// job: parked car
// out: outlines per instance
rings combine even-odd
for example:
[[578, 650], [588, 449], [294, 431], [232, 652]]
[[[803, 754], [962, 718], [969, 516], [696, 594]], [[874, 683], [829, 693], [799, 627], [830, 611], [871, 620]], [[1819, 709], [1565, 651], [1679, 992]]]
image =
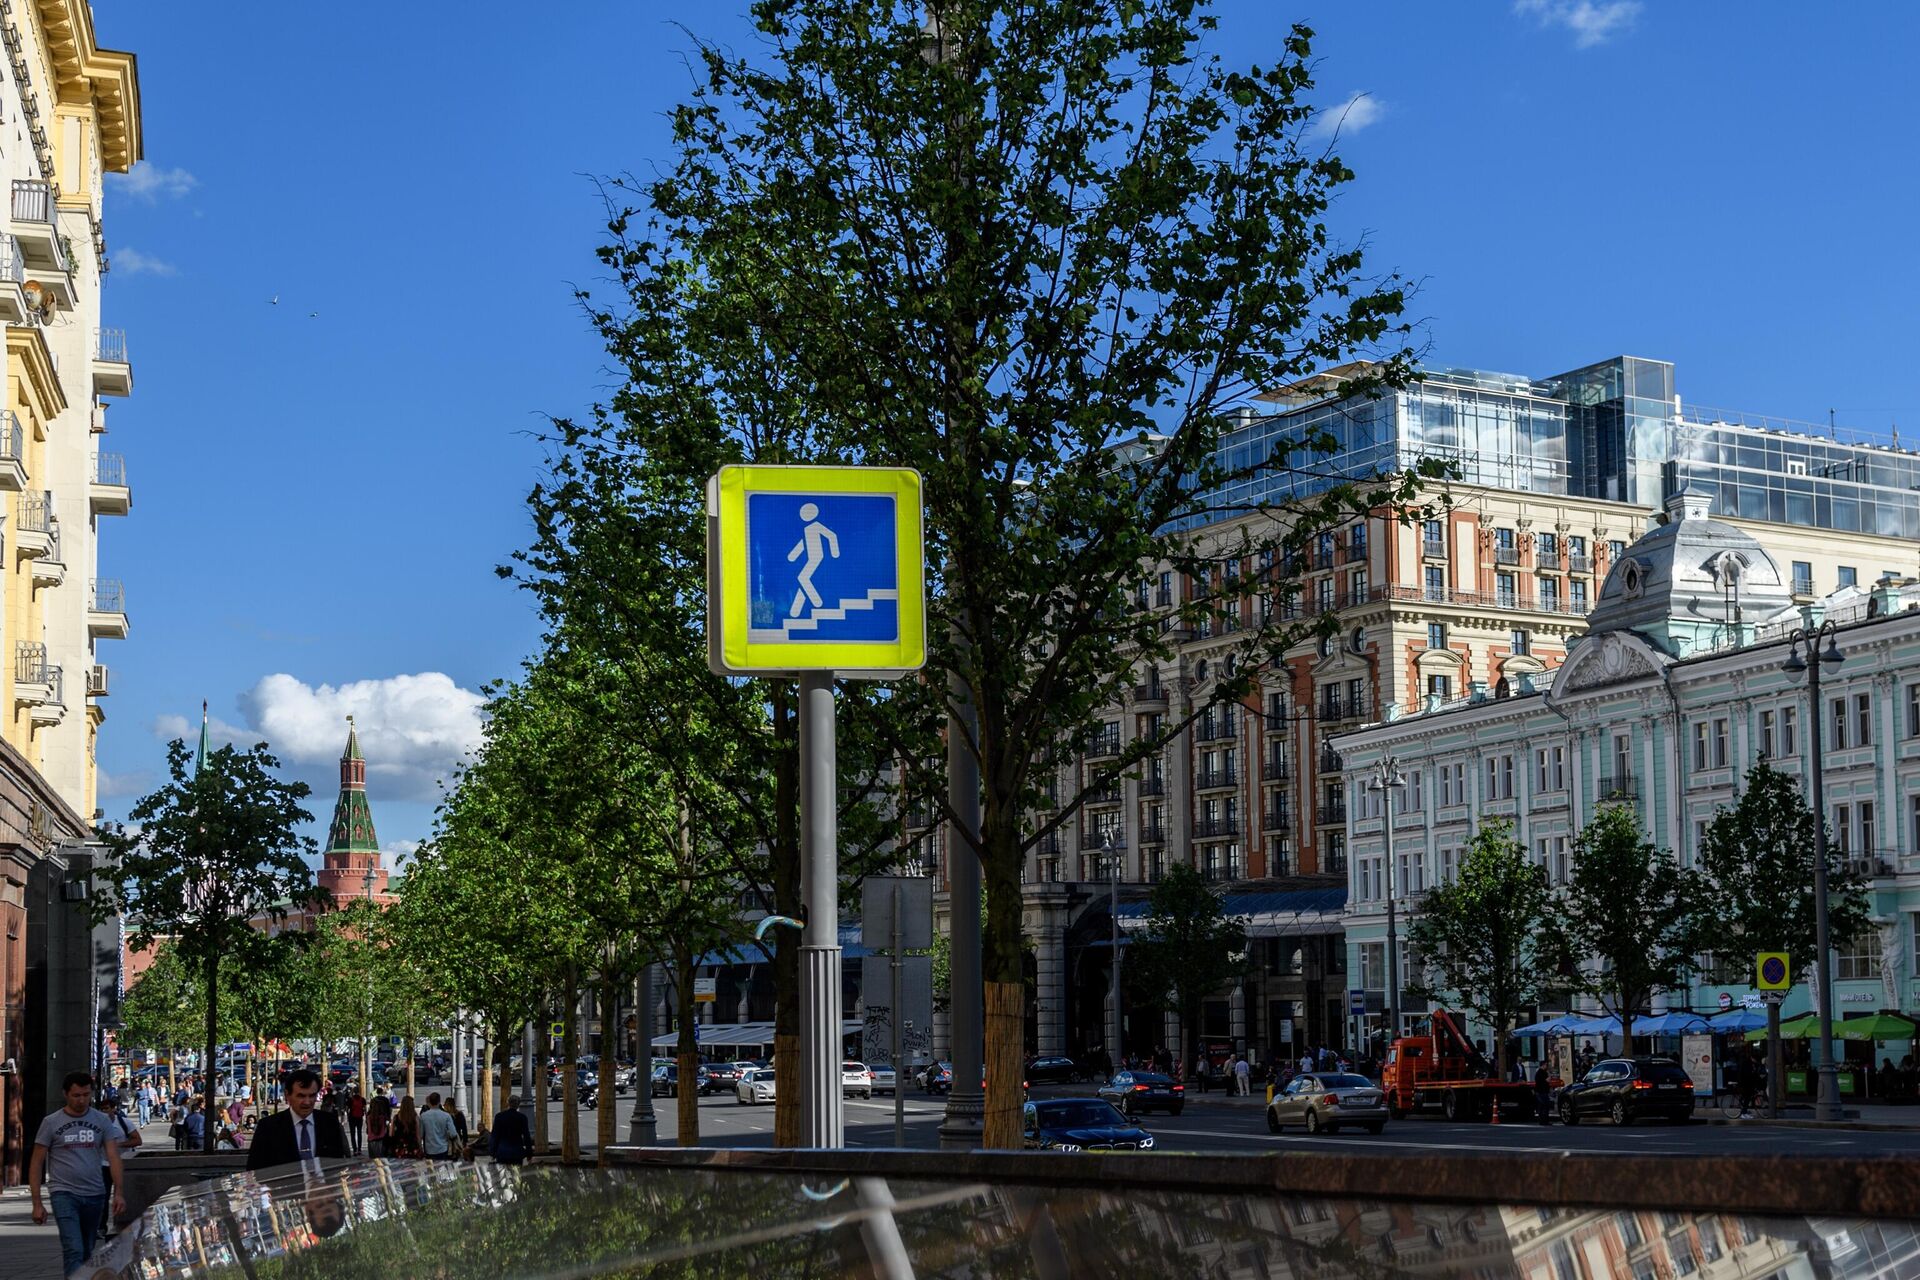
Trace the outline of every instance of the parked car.
[[736, 1086], [736, 1098], [740, 1105], [771, 1103], [775, 1100], [775, 1072], [769, 1068], [753, 1068], [743, 1073]]
[[871, 1092], [877, 1094], [883, 1093], [891, 1096], [897, 1092], [897, 1075], [894, 1067], [882, 1064], [870, 1066], [870, 1075], [872, 1079]]
[[862, 1062], [844, 1061], [842, 1065], [842, 1075], [843, 1093], [848, 1096], [857, 1096], [863, 1098], [872, 1098], [874, 1073]]
[[1278, 1134], [1287, 1124], [1301, 1125], [1311, 1134], [1334, 1132], [1341, 1127], [1363, 1127], [1375, 1135], [1381, 1133], [1390, 1114], [1383, 1090], [1366, 1076], [1347, 1073], [1310, 1073], [1297, 1076], [1276, 1094], [1266, 1108], [1267, 1130]]
[[1657, 1057], [1603, 1059], [1594, 1065], [1584, 1078], [1560, 1090], [1558, 1109], [1562, 1122], [1572, 1127], [1584, 1116], [1608, 1115], [1616, 1125], [1624, 1126], [1646, 1116], [1657, 1116], [1678, 1124], [1691, 1118], [1694, 1108], [1694, 1084], [1683, 1067], [1674, 1059]]
[[1117, 1072], [1096, 1091], [1097, 1096], [1112, 1104], [1124, 1115], [1130, 1117], [1143, 1111], [1164, 1110], [1175, 1116], [1181, 1115], [1185, 1102], [1184, 1086], [1163, 1074], [1141, 1071], [1122, 1070]]
[[1071, 1153], [1106, 1150], [1145, 1150], [1154, 1147], [1154, 1138], [1105, 1100], [1092, 1098], [1057, 1098], [1025, 1103], [1023, 1110], [1024, 1145], [1028, 1149]]
[[736, 1063], [707, 1063], [703, 1068], [713, 1092], [732, 1091], [738, 1083], [742, 1068]]
[[1028, 1084], [1079, 1083], [1089, 1078], [1091, 1073], [1070, 1057], [1055, 1055], [1051, 1056], [1037, 1056], [1026, 1063], [1025, 1077]]

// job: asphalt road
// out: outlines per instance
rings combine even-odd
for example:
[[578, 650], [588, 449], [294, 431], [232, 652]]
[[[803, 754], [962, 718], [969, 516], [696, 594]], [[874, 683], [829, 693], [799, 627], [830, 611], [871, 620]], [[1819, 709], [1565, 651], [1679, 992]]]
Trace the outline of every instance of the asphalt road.
[[[1280, 1135], [1267, 1134], [1260, 1104], [1194, 1097], [1178, 1118], [1159, 1114], [1141, 1118], [1160, 1150], [1176, 1152], [1260, 1152], [1325, 1149], [1403, 1156], [1415, 1151], [1472, 1154], [1508, 1152], [1758, 1155], [1920, 1155], [1920, 1126], [1903, 1130], [1817, 1129], [1764, 1123], [1709, 1123], [1702, 1119], [1682, 1126], [1647, 1121], [1622, 1129], [1589, 1120], [1572, 1129], [1555, 1124], [1450, 1124], [1438, 1118], [1416, 1117], [1390, 1124], [1379, 1137], [1358, 1131], [1311, 1137], [1292, 1129]], [[700, 1100], [700, 1145], [722, 1147], [771, 1146], [773, 1106], [740, 1106], [729, 1094]], [[848, 1147], [893, 1146], [893, 1101], [883, 1096], [867, 1101], [849, 1098], [844, 1105]], [[945, 1100], [908, 1089], [905, 1096], [906, 1146], [935, 1149]], [[657, 1142], [665, 1146], [676, 1142], [675, 1099], [656, 1099]], [[616, 1109], [618, 1139], [624, 1143], [633, 1099], [622, 1097]], [[581, 1112], [582, 1145], [595, 1145], [597, 1113]], [[1035, 1096], [1090, 1095], [1090, 1086], [1035, 1089]], [[549, 1138], [558, 1142], [560, 1104], [549, 1104]]]

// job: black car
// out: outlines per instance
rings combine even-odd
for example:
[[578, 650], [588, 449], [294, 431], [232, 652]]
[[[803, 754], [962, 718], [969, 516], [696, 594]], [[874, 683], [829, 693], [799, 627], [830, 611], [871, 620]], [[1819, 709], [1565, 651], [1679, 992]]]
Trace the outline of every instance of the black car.
[[1112, 1104], [1125, 1116], [1153, 1110], [1165, 1110], [1175, 1117], [1181, 1114], [1185, 1102], [1184, 1086], [1163, 1074], [1141, 1071], [1122, 1070], [1117, 1072], [1097, 1090], [1097, 1096]]
[[706, 1064], [702, 1069], [704, 1076], [701, 1089], [702, 1094], [724, 1092], [730, 1094], [734, 1093], [742, 1070], [737, 1064], [730, 1062]]
[[1690, 1119], [1694, 1109], [1694, 1084], [1683, 1067], [1675, 1059], [1655, 1057], [1603, 1059], [1595, 1064], [1582, 1079], [1561, 1089], [1557, 1110], [1564, 1124], [1576, 1125], [1582, 1117], [1607, 1115], [1617, 1125], [1627, 1125], [1642, 1117], [1657, 1116], [1678, 1123]]
[[1109, 1103], [1099, 1099], [1079, 1098], [1060, 1098], [1027, 1103], [1022, 1110], [1025, 1148], [1072, 1153], [1087, 1151], [1146, 1150], [1154, 1146], [1154, 1137], [1122, 1115]]
[[1036, 1056], [1025, 1065], [1025, 1080], [1029, 1084], [1079, 1083], [1088, 1078], [1089, 1074], [1078, 1062], [1067, 1056]]

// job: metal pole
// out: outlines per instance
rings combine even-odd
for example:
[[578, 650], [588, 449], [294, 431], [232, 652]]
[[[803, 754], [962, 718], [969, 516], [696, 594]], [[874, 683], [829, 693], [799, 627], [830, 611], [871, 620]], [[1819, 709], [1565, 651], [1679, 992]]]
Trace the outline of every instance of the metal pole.
[[982, 940], [980, 918], [982, 884], [977, 845], [980, 826], [979, 768], [970, 743], [977, 738], [977, 713], [960, 669], [968, 644], [964, 630], [956, 623], [951, 632], [956, 658], [948, 689], [950, 710], [947, 729], [948, 801], [955, 820], [948, 834], [949, 903], [951, 928], [949, 1018], [953, 1078], [940, 1131], [941, 1147], [972, 1151], [980, 1146], [984, 1132]]
[[1831, 945], [1829, 933], [1827, 869], [1828, 852], [1823, 775], [1821, 677], [1822, 656], [1819, 642], [1835, 629], [1831, 620], [1823, 622], [1808, 641], [1809, 688], [1812, 705], [1814, 756], [1810, 770], [1815, 827], [1815, 854], [1814, 881], [1817, 966], [1815, 976], [1818, 1008], [1819, 1054], [1815, 1065], [1817, 1084], [1815, 1119], [1835, 1122], [1843, 1118], [1837, 1084], [1837, 1067], [1833, 1060]]
[[1110, 1072], [1118, 1069], [1123, 1057], [1123, 1023], [1121, 1007], [1121, 956], [1118, 917], [1118, 895], [1123, 857], [1111, 850], [1111, 835], [1110, 830], [1103, 832], [1103, 848], [1112, 860], [1110, 870], [1110, 1024], [1108, 1033]]
[[642, 966], [635, 980], [635, 1013], [637, 1033], [635, 1056], [635, 1100], [629, 1123], [628, 1143], [632, 1145], [653, 1145], [657, 1138], [657, 1119], [653, 1105], [651, 1078], [653, 1025], [652, 964]]
[[895, 1081], [893, 1092], [894, 1116], [894, 1144], [896, 1148], [905, 1148], [903, 1074], [901, 1056], [902, 968], [901, 891], [897, 882], [893, 888], [892, 929], [890, 944], [891, 1006], [889, 1019], [891, 1036], [890, 1050]]
[[1394, 873], [1392, 775], [1390, 767], [1383, 788], [1383, 840], [1387, 897], [1387, 922], [1388, 1024], [1385, 1049], [1390, 1049], [1400, 1030], [1400, 982], [1397, 947], [1397, 916], [1394, 889]]
[[807, 913], [801, 953], [802, 1134], [805, 1145], [814, 1148], [840, 1148], [844, 1143], [844, 1115], [841, 1076], [841, 950], [838, 931], [837, 807], [834, 690], [832, 673], [816, 672], [800, 676], [800, 765], [803, 899]]

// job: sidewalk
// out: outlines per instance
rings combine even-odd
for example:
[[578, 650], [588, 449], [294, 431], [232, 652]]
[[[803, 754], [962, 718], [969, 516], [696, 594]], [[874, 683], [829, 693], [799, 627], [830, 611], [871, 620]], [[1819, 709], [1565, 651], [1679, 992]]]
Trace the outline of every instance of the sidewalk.
[[[1897, 1130], [1920, 1129], [1920, 1105], [1845, 1104], [1846, 1119], [1839, 1122], [1822, 1122], [1814, 1120], [1811, 1104], [1790, 1102], [1779, 1119], [1756, 1118], [1741, 1120], [1724, 1115], [1718, 1107], [1710, 1103], [1696, 1107], [1696, 1119], [1712, 1124], [1764, 1125], [1815, 1128], [1842, 1128], [1866, 1130]], [[1265, 1108], [1265, 1084], [1255, 1084], [1253, 1096], [1234, 1096], [1215, 1091], [1200, 1094], [1189, 1087], [1186, 1097], [1188, 1107], [1212, 1105]]]
[[[46, 1225], [36, 1225], [32, 1220], [30, 1196], [26, 1185], [0, 1191], [0, 1258], [4, 1258], [6, 1280], [63, 1280], [62, 1262], [57, 1230], [50, 1217]], [[143, 1149], [172, 1150], [166, 1122], [161, 1121], [142, 1127]]]

